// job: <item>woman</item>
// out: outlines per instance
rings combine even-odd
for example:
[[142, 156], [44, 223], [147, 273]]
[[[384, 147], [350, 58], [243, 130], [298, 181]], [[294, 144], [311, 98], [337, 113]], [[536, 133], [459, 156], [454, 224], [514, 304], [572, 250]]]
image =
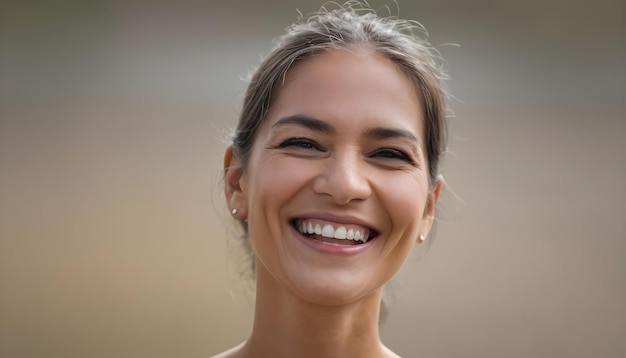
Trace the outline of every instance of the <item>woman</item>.
[[383, 287], [401, 267], [413, 245], [424, 241], [433, 223], [436, 205], [443, 182], [437, 166], [445, 148], [445, 121], [446, 95], [441, 84], [442, 74], [436, 54], [429, 45], [411, 34], [420, 27], [409, 21], [381, 18], [359, 5], [349, 3], [338, 9], [317, 14], [304, 23], [293, 25], [255, 73], [248, 88], [235, 137], [224, 158], [226, 202], [233, 217], [241, 222], [253, 248], [257, 283], [254, 325], [249, 340], [217, 357], [391, 357], [398, 356], [380, 342], [378, 327]]

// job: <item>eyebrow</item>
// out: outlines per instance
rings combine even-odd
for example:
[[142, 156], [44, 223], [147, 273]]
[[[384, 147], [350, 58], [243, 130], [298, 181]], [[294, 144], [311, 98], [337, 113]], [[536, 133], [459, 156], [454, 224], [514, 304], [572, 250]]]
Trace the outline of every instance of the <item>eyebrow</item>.
[[335, 132], [335, 128], [326, 122], [321, 120], [310, 117], [303, 115], [294, 115], [292, 116], [284, 117], [275, 122], [272, 126], [272, 128], [293, 124], [299, 125], [315, 131], [324, 133], [331, 134]]
[[419, 145], [420, 141], [418, 137], [410, 131], [402, 129], [394, 128], [376, 127], [366, 131], [366, 136], [376, 139], [402, 138], [407, 139], [416, 143]]

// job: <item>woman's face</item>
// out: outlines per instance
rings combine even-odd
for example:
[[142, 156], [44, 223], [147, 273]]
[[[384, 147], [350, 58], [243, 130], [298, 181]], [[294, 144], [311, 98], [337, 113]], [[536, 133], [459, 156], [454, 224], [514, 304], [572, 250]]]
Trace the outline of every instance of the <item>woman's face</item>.
[[[388, 59], [368, 49], [326, 51], [290, 69], [270, 112], [258, 131], [248, 165], [242, 173], [227, 169], [227, 197], [230, 207], [238, 209], [237, 219], [248, 219], [249, 232], [257, 257], [257, 270], [267, 274], [280, 287], [310, 301], [327, 304], [347, 303], [377, 292], [400, 268], [420, 234], [426, 235], [431, 226], [440, 184], [429, 190], [427, 165], [423, 139], [423, 120], [419, 96], [410, 80]], [[226, 166], [237, 165], [230, 149], [226, 156]]]

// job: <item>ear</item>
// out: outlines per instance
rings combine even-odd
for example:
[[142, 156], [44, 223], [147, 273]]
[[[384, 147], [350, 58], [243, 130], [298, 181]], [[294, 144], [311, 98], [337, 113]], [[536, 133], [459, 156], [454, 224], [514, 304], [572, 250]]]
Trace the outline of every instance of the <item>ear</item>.
[[225, 197], [230, 212], [234, 209], [238, 210], [235, 216], [236, 220], [246, 220], [248, 213], [247, 209], [246, 182], [245, 178], [243, 174], [241, 159], [236, 155], [231, 144], [226, 150], [224, 156], [224, 165]]
[[436, 206], [439, 199], [440, 191], [444, 184], [444, 180], [441, 175], [437, 177], [437, 181], [431, 190], [429, 191], [425, 209], [423, 214], [420, 235], [417, 239], [417, 243], [421, 243], [422, 241], [421, 237], [426, 238], [431, 229], [435, 219], [436, 210]]

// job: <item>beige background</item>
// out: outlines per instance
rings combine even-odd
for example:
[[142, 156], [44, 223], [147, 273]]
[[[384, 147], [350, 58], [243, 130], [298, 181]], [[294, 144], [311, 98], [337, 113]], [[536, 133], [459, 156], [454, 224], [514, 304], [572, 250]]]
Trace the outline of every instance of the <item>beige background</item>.
[[[222, 139], [234, 124], [245, 85], [242, 79], [300, 10], [306, 14], [320, 4], [308, 1], [2, 1], [0, 7], [0, 357], [206, 357], [246, 339], [253, 313], [227, 247], [225, 208], [219, 188]], [[614, 0], [582, 1], [400, 1], [400, 16], [418, 19], [430, 30], [432, 43], [460, 43], [461, 47], [440, 47], [450, 66], [457, 118], [452, 120], [451, 152], [445, 161], [447, 181], [460, 199], [447, 192], [435, 241], [428, 253], [417, 250], [399, 276], [395, 304], [382, 336], [394, 350], [408, 357], [626, 357], [626, 169], [626, 2]]]

